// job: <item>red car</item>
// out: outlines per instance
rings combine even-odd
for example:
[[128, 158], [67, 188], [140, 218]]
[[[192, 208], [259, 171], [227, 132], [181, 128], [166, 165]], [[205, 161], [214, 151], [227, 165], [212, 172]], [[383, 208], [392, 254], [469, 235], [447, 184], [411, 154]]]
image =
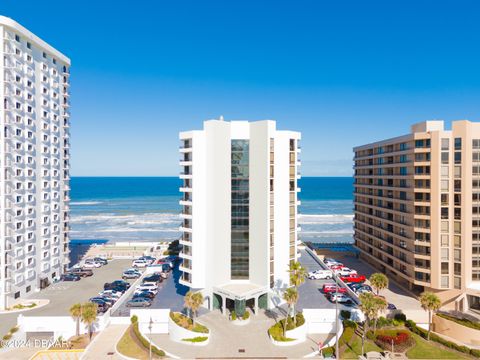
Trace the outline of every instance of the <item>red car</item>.
[[338, 270], [344, 268], [344, 265], [342, 264], [335, 264], [328, 267], [332, 270]]
[[344, 282], [360, 283], [366, 281], [366, 277], [364, 275], [352, 274], [351, 275], [339, 277]]
[[[328, 283], [330, 284], [324, 284], [322, 290], [325, 294], [331, 293], [335, 293], [335, 292], [337, 289], [336, 285], [332, 283]], [[347, 289], [346, 288], [338, 287], [338, 293], [346, 293], [347, 291]]]

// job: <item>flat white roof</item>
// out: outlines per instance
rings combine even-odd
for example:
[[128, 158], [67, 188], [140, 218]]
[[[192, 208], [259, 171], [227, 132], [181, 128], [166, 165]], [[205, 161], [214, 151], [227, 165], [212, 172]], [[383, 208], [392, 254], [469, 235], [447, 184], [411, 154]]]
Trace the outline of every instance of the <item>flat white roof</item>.
[[214, 287], [213, 291], [221, 293], [227, 296], [238, 297], [245, 297], [257, 295], [257, 292], [267, 292], [267, 287], [252, 283], [229, 283], [223, 285]]
[[18, 23], [14, 20], [10, 18], [0, 15], [0, 25], [2, 25], [10, 28], [17, 33], [21, 35], [39, 47], [43, 48], [46, 52], [58, 59], [62, 61], [68, 65], [72, 64], [71, 63], [70, 59], [62, 53], [47, 43], [27, 29]]

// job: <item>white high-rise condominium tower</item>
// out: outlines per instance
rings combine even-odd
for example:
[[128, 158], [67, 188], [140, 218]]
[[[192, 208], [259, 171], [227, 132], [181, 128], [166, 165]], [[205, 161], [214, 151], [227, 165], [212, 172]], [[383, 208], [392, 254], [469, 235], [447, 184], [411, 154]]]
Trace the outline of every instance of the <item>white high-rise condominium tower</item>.
[[180, 190], [183, 194], [181, 201], [182, 208], [181, 243], [183, 247], [181, 254], [183, 261], [180, 268], [182, 272], [181, 283], [194, 289], [202, 289], [208, 308], [230, 309], [247, 306], [253, 309], [268, 307], [280, 301], [279, 290], [289, 286], [288, 264], [297, 259], [297, 192], [301, 190], [297, 186], [299, 160], [298, 160], [300, 133], [289, 131], [277, 131], [275, 121], [235, 121], [211, 120], [205, 122], [203, 130], [180, 133], [182, 171], [180, 175], [183, 184]]
[[1, 133], [0, 138], [0, 308], [8, 307], [17, 300], [36, 290], [46, 286], [64, 271], [68, 261], [69, 181], [69, 59], [13, 20], [0, 16], [1, 55], [0, 68], [0, 96], [2, 103], [0, 110]]

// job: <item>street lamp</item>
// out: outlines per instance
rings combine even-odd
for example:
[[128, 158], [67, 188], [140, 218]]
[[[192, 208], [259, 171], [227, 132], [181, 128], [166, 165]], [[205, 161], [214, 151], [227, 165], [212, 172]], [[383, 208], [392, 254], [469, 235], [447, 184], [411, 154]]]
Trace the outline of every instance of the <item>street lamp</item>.
[[150, 335], [149, 342], [149, 360], [152, 360], [152, 341], [151, 336], [152, 338], [152, 332], [153, 322], [151, 316], [150, 318], [149, 325], [148, 327]]
[[339, 360], [339, 318], [338, 299], [338, 280], [336, 274], [332, 274], [335, 280], [336, 289], [335, 294], [335, 298], [336, 318], [336, 341], [335, 358]]

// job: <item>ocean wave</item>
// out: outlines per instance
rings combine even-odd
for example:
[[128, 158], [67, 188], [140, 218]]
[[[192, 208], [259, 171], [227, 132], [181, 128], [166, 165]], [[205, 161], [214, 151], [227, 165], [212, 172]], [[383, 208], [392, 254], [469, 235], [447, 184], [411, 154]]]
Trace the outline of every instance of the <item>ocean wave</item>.
[[70, 205], [75, 206], [79, 206], [98, 205], [103, 203], [99, 201], [81, 201], [79, 202], [70, 202]]
[[321, 214], [323, 215], [317, 214], [299, 214], [298, 222], [301, 224], [312, 224], [312, 225], [316, 224], [320, 225], [337, 224], [351, 224], [353, 220], [353, 215], [349, 214], [350, 215], [338, 214]]

